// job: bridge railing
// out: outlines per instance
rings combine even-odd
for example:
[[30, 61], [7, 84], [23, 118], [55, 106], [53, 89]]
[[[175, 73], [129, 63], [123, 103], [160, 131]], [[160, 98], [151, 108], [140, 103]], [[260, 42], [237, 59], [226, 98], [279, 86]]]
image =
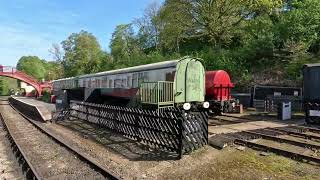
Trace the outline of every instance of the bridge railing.
[[16, 68], [9, 66], [0, 66], [0, 72], [9, 73], [15, 73], [17, 71]]
[[0, 73], [10, 74], [14, 75], [18, 75], [19, 77], [24, 78], [27, 80], [28, 80], [29, 83], [40, 84], [35, 78], [31, 76], [26, 74], [26, 73], [19, 71], [14, 67], [8, 66], [0, 66]]

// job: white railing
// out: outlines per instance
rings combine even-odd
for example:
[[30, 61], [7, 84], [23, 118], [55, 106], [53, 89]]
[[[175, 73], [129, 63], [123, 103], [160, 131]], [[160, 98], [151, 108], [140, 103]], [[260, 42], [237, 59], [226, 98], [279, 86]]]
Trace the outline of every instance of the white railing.
[[0, 66], [0, 72], [9, 73], [15, 73], [17, 71], [16, 68], [9, 66]]

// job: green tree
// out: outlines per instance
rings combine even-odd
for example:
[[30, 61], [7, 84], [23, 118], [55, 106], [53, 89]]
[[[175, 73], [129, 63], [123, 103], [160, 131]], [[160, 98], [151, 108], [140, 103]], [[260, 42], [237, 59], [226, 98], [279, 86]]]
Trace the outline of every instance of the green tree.
[[8, 95], [9, 92], [8, 83], [3, 77], [0, 77], [0, 95]]
[[130, 59], [133, 56], [141, 52], [140, 51], [137, 41], [136, 37], [135, 37], [133, 29], [132, 24], [121, 24], [123, 25], [118, 25], [112, 35], [112, 38], [110, 43], [111, 53], [111, 54], [116, 61], [123, 60], [121, 61], [126, 61]]
[[227, 45], [231, 43], [241, 27], [241, 23], [247, 19], [253, 18], [258, 15], [266, 13], [270, 13], [282, 6], [282, 0], [260, 0], [256, 1], [238, 0], [166, 0], [162, 9], [161, 10], [161, 18], [163, 19], [164, 29], [162, 37], [165, 45], [174, 46], [179, 51], [181, 43], [185, 41], [188, 43], [195, 41], [202, 44], [209, 44], [215, 46], [220, 45]]
[[49, 62], [44, 62], [44, 65], [46, 70], [45, 79], [51, 81], [49, 80], [53, 80], [58, 79], [63, 77], [63, 68], [61, 64], [61, 63], [54, 61], [47, 61]]
[[10, 95], [11, 93], [12, 92], [17, 91], [19, 89], [18, 86], [18, 81], [15, 79], [7, 77], [0, 77], [0, 95]]
[[17, 70], [24, 72], [29, 75], [37, 79], [37, 80], [41, 80], [45, 78], [46, 74], [46, 69], [42, 60], [40, 60], [40, 58], [36, 56], [24, 56], [20, 58], [17, 64]]
[[302, 52], [312, 51], [316, 54], [319, 50], [320, 30], [320, 1], [316, 0], [308, 0], [298, 1], [296, 0], [292, 2], [292, 9], [287, 13], [285, 13], [281, 16], [277, 25], [277, 46], [280, 50], [281, 48], [289, 54], [294, 54]]
[[161, 6], [158, 2], [155, 1], [150, 4], [147, 7], [144, 12], [143, 16], [140, 18], [135, 19], [134, 24], [138, 27], [138, 31], [137, 38], [139, 42], [139, 45], [144, 52], [149, 52], [153, 50], [157, 50], [156, 51], [160, 50], [160, 33], [162, 30], [162, 22], [160, 17], [159, 17]]
[[64, 70], [65, 76], [67, 77], [97, 72], [99, 71], [100, 67], [99, 67], [101, 59], [103, 56], [103, 52], [95, 36], [85, 31], [81, 31], [78, 33], [74, 33], [70, 35], [67, 39], [62, 42], [62, 47], [65, 53], [63, 59], [62, 63]]

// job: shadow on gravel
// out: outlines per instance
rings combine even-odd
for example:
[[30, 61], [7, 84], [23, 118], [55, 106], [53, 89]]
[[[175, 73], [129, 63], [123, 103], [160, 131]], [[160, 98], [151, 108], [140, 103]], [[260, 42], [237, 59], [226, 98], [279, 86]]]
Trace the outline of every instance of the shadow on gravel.
[[127, 138], [121, 135], [94, 124], [81, 120], [63, 120], [56, 122], [56, 123], [79, 133], [86, 138], [90, 138], [111, 150], [116, 153], [121, 155], [133, 161], [157, 161], [174, 160], [178, 158], [178, 154], [173, 152], [163, 151], [151, 148], [136, 141]]

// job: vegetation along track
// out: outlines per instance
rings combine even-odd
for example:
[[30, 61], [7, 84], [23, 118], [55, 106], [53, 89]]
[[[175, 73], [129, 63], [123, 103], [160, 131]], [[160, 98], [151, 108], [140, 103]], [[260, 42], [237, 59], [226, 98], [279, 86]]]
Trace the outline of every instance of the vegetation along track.
[[12, 144], [16, 147], [14, 151], [19, 151], [18, 156], [20, 161], [24, 162], [23, 168], [26, 172], [27, 179], [118, 179], [118, 178], [98, 164], [94, 159], [90, 159], [86, 157], [78, 150], [73, 148], [62, 140], [57, 138], [51, 133], [44, 130], [39, 124], [39, 122], [34, 121], [24, 116], [13, 109], [8, 103], [4, 104], [2, 100], [2, 106], [0, 110], [1, 114], [1, 119], [8, 132], [10, 135]]

